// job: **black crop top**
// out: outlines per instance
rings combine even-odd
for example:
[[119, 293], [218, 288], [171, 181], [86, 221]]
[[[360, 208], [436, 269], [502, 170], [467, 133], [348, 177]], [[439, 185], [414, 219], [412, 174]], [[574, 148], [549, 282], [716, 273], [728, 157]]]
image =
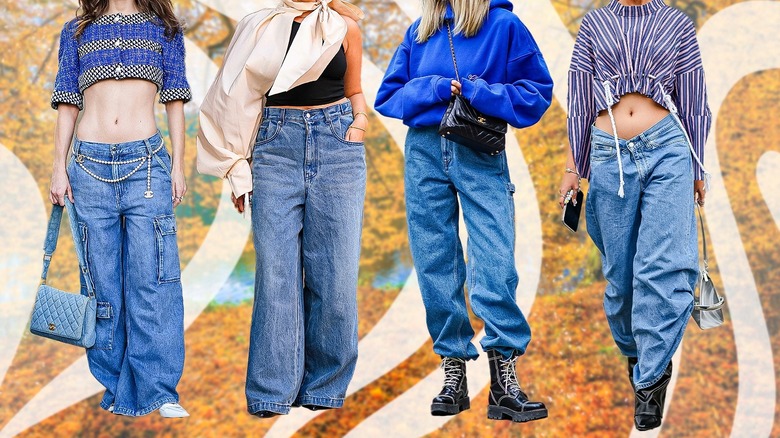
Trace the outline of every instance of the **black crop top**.
[[[344, 78], [347, 68], [346, 55], [342, 46], [334, 57], [326, 67], [319, 78], [315, 81], [299, 85], [286, 92], [267, 97], [266, 106], [311, 106], [322, 105], [335, 102], [345, 97], [344, 84]], [[294, 20], [288, 45], [288, 51], [301, 24]]]

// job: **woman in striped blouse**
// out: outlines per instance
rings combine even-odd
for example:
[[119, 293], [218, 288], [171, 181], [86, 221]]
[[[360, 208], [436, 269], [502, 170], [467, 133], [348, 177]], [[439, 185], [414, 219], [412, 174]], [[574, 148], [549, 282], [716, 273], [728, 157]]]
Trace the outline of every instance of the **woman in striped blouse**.
[[568, 126], [571, 149], [560, 189], [561, 207], [579, 191], [579, 178], [589, 178], [590, 189], [586, 206], [587, 230], [602, 255], [603, 270], [607, 283], [604, 307], [614, 339], [628, 363], [628, 374], [635, 392], [635, 426], [640, 430], [653, 429], [661, 425], [666, 388], [671, 377], [671, 359], [681, 340], [693, 306], [693, 291], [698, 273], [698, 253], [694, 201], [703, 206], [705, 195], [703, 151], [712, 118], [707, 103], [704, 75], [694, 25], [681, 11], [667, 6], [660, 0], [613, 0], [605, 7], [589, 12], [582, 20], [569, 72]]

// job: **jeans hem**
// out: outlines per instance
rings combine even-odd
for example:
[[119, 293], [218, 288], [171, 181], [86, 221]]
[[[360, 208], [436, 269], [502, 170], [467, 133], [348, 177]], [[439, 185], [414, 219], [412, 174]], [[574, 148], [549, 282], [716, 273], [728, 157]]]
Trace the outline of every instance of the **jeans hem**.
[[142, 409], [135, 411], [119, 406], [115, 406], [113, 413], [115, 414], [134, 417], [143, 416], [148, 414], [160, 408], [163, 404], [168, 403], [178, 403], [178, 399], [176, 397], [172, 397], [168, 396], [161, 399], [153, 403]]
[[308, 405], [313, 405], [322, 407], [333, 408], [339, 408], [343, 407], [344, 402], [344, 398], [318, 397], [305, 395], [303, 396], [299, 396], [293, 404], [297, 406]]
[[279, 414], [285, 415], [289, 413], [290, 409], [290, 405], [270, 402], [257, 401], [259, 402], [248, 402], [248, 407], [247, 409], [250, 414], [255, 414], [260, 411], [270, 411]]
[[[637, 390], [645, 389], [655, 384], [662, 378], [666, 368], [666, 365], [664, 367], [659, 375], [650, 382], [646, 384], [636, 384], [635, 386]], [[682, 335], [676, 341], [674, 347], [671, 351], [672, 352], [668, 357], [665, 363], [670, 363], [675, 352], [680, 346], [682, 339]], [[690, 319], [690, 310], [686, 313], [688, 317], [687, 317], [681, 328], [681, 335], [684, 334]], [[693, 306], [691, 303], [691, 310]]]

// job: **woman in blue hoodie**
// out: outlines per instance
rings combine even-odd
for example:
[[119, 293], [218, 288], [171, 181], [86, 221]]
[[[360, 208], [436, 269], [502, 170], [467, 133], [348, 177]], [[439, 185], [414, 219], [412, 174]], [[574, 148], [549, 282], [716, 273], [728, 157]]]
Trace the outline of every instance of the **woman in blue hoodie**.
[[[438, 126], [453, 94], [462, 94], [479, 112], [502, 119], [518, 129], [536, 124], [551, 103], [552, 80], [539, 49], [529, 31], [514, 14], [510, 0], [421, 0], [422, 17], [411, 25], [390, 63], [377, 95], [376, 110], [386, 116], [402, 119], [409, 128], [405, 146], [405, 181], [407, 217], [411, 250], [426, 310], [428, 328], [434, 343], [434, 351], [441, 356], [445, 379], [441, 392], [432, 400], [431, 415], [454, 415], [470, 407], [464, 363], [479, 356], [471, 340], [475, 334], [469, 320], [463, 284], [467, 279], [471, 308], [485, 324], [485, 337], [479, 342], [489, 357], [491, 377], [488, 417], [521, 422], [545, 418], [548, 413], [543, 403], [530, 401], [518, 384], [515, 366], [517, 358], [524, 353], [530, 340], [530, 327], [514, 299], [518, 280], [514, 259], [514, 185], [510, 182], [505, 152], [495, 155], [483, 154], [440, 136]], [[458, 235], [458, 208], [462, 208], [468, 235], [468, 266], [465, 261]], [[447, 28], [452, 30], [454, 48], [462, 82], [456, 81]]]

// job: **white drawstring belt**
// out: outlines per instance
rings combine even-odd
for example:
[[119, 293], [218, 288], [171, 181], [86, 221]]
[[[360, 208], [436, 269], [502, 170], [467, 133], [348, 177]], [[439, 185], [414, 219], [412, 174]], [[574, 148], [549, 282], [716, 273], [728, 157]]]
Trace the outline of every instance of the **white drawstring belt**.
[[711, 183], [711, 174], [706, 169], [693, 148], [692, 142], [687, 132], [678, 115], [678, 110], [670, 95], [666, 93], [661, 83], [657, 81], [657, 84], [663, 96], [664, 101], [666, 104], [669, 111], [683, 132], [692, 155], [694, 159], [702, 170], [704, 174], [705, 191], [709, 192]]
[[624, 181], [622, 160], [621, 156], [619, 139], [616, 128], [616, 123], [611, 109], [614, 104], [614, 99], [611, 90], [610, 81], [606, 80], [602, 82], [604, 89], [607, 102], [607, 108], [613, 131], [614, 138], [619, 169], [619, 186], [618, 195], [620, 198], [624, 198]]

